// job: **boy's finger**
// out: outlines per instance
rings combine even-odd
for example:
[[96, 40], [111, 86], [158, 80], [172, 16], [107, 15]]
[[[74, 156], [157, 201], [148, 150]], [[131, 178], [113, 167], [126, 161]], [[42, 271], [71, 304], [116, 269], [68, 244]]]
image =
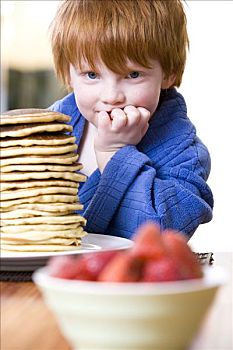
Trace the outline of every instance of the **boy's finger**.
[[123, 110], [118, 108], [116, 108], [111, 112], [112, 122], [112, 130], [116, 131], [121, 129], [122, 128], [126, 126], [127, 122], [127, 118]]
[[149, 111], [146, 109], [142, 107], [138, 107], [139, 112], [140, 110], [141, 117], [140, 121], [139, 126], [141, 130], [141, 133], [142, 137], [145, 135], [149, 127], [149, 122], [151, 115], [150, 111]]
[[138, 125], [140, 121], [141, 117], [140, 111], [135, 107], [133, 106], [126, 106], [124, 109], [124, 111], [127, 116], [127, 126]]
[[111, 126], [111, 120], [107, 112], [103, 111], [102, 111], [98, 113], [98, 128], [106, 128]]
[[144, 118], [144, 121], [148, 122], [151, 116], [151, 115], [150, 111], [149, 111], [143, 107], [137, 107], [138, 111], [139, 111], [142, 118], [143, 120]]

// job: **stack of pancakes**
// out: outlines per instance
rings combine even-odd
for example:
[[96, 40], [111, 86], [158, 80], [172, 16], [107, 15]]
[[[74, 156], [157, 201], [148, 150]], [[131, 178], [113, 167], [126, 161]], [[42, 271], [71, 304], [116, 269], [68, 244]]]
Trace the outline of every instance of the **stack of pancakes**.
[[83, 208], [77, 197], [79, 182], [85, 181], [87, 177], [77, 172], [83, 166], [77, 162], [78, 157], [76, 139], [72, 134], [73, 127], [67, 124], [70, 120], [69, 116], [43, 109], [19, 109], [3, 113], [0, 120], [1, 128], [1, 139], [0, 160], [1, 170], [0, 203], [1, 225], [0, 229], [1, 235], [1, 249], [5, 251], [59, 251], [75, 249], [80, 245], [81, 238], [86, 234], [83, 227], [86, 223], [85, 219], [75, 212]]

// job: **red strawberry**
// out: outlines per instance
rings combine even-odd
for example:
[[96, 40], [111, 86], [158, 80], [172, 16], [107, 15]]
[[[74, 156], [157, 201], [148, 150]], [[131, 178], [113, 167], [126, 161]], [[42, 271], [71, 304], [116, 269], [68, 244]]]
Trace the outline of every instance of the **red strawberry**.
[[75, 274], [75, 279], [94, 280], [92, 281], [97, 280], [98, 277], [101, 272], [108, 263], [117, 253], [116, 251], [108, 251], [104, 252], [97, 252], [89, 254], [83, 255], [79, 262], [79, 266], [76, 276]]
[[144, 224], [139, 228], [134, 237], [135, 244], [132, 249], [132, 254], [137, 257], [139, 258], [148, 260], [149, 259], [159, 259], [166, 254], [166, 250], [162, 239], [161, 232], [159, 226], [152, 222], [149, 222]]
[[72, 279], [79, 280], [83, 280], [90, 281], [94, 280], [94, 279], [88, 268], [88, 266], [87, 261], [83, 258], [85, 257], [81, 257], [76, 260], [76, 272]]
[[67, 279], [90, 280], [96, 280], [99, 274], [108, 262], [117, 252], [109, 251], [107, 252], [98, 252], [75, 257], [67, 256], [56, 257], [50, 260], [49, 265], [49, 270], [51, 275], [55, 277], [63, 278]]
[[173, 259], [179, 267], [180, 272], [184, 280], [185, 279], [199, 278], [203, 276], [202, 270], [197, 258], [188, 245], [186, 240], [184, 236], [180, 233], [171, 230], [167, 230], [163, 232], [163, 240], [166, 247], [169, 253]]
[[49, 270], [49, 274], [54, 277], [62, 278], [67, 279], [73, 279], [77, 272], [77, 269], [76, 258], [75, 258], [71, 256], [60, 256], [58, 257], [54, 257], [49, 260], [48, 268]]
[[173, 281], [180, 280], [181, 276], [178, 267], [174, 261], [172, 261], [172, 259], [168, 257], [164, 257], [159, 260], [152, 260], [147, 262], [144, 268], [143, 275], [140, 281], [147, 282], [156, 282], [169, 281]]
[[113, 258], [103, 270], [100, 274], [98, 280], [104, 282], [134, 282], [139, 280], [141, 275], [142, 269], [142, 261], [133, 256], [128, 252], [120, 252]]

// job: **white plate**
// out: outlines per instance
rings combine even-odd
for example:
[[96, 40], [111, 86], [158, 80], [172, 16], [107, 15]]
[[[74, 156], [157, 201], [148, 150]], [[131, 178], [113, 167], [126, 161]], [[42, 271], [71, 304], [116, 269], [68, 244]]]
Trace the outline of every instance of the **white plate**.
[[60, 252], [1, 252], [1, 271], [33, 271], [38, 268], [44, 266], [49, 258], [53, 256], [66, 255], [72, 255], [88, 253], [95, 251], [104, 250], [123, 250], [129, 248], [133, 245], [132, 241], [121, 237], [89, 233], [88, 235], [82, 238], [82, 242], [80, 247], [77, 247], [77, 250], [68, 251]]

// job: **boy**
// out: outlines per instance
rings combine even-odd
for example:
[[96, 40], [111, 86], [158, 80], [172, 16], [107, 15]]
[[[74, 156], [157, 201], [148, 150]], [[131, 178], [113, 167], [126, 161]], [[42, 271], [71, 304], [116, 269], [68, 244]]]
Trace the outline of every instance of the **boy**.
[[174, 89], [180, 85], [185, 64], [188, 39], [186, 28], [186, 19], [181, 0], [164, 1], [148, 0], [81, 0], [73, 1], [65, 0], [61, 5], [54, 20], [52, 28], [52, 46], [56, 71], [58, 76], [74, 92], [52, 105], [51, 109], [70, 115], [79, 147], [80, 161], [84, 166], [83, 171], [89, 178], [79, 191], [80, 199], [84, 206], [84, 215], [87, 220], [87, 231], [131, 238], [137, 227], [148, 219], [160, 224], [162, 229], [171, 228], [183, 231], [188, 240], [199, 225], [212, 219], [213, 200], [211, 191], [206, 183], [210, 170], [210, 159], [208, 151], [197, 136], [195, 128], [188, 118], [184, 98]]

